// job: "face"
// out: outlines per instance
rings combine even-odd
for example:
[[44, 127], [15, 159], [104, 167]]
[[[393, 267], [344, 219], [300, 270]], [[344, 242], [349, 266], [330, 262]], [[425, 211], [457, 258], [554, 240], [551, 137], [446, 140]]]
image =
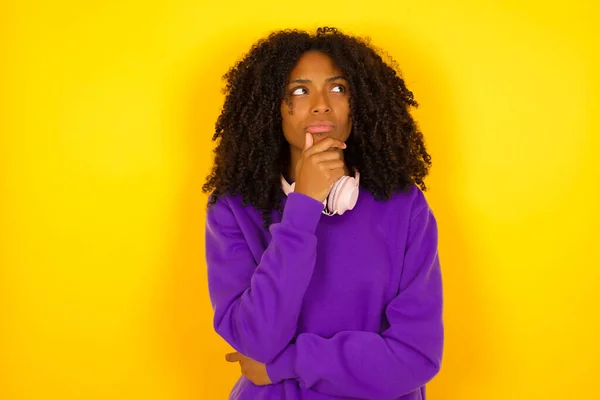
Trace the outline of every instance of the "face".
[[298, 62], [289, 74], [286, 92], [289, 103], [284, 100], [281, 104], [282, 125], [284, 136], [289, 144], [292, 153], [301, 152], [304, 147], [306, 132], [312, 133], [315, 143], [329, 136], [345, 142], [348, 138], [352, 127], [350, 115], [349, 100], [349, 86], [340, 69], [336, 66], [331, 58], [322, 52], [311, 51], [302, 55]]

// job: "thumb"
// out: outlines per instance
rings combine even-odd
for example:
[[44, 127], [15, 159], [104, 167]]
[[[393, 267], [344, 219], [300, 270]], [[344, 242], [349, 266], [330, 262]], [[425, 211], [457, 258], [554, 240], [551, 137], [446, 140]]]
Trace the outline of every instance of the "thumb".
[[306, 133], [305, 138], [305, 140], [304, 151], [309, 149], [313, 145], [314, 141], [314, 139], [311, 133]]
[[241, 354], [238, 352], [233, 352], [235, 353], [230, 353], [226, 354], [226, 361], [231, 362], [236, 362], [241, 361]]

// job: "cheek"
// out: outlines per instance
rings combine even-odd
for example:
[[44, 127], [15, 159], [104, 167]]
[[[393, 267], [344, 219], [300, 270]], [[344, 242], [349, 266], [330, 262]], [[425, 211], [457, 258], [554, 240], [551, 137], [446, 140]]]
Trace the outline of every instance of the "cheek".
[[348, 134], [351, 129], [352, 125], [352, 121], [350, 109], [349, 104], [348, 102], [344, 102], [339, 104], [338, 108], [336, 110], [336, 114], [341, 117], [340, 118], [340, 122], [345, 126], [348, 132]]
[[339, 97], [333, 98], [331, 103], [335, 113], [339, 118], [344, 119], [349, 119], [350, 107], [349, 98], [340, 96]]
[[287, 103], [283, 102], [280, 108], [280, 111], [282, 119], [282, 128], [285, 139], [292, 145], [303, 147], [304, 143], [302, 119], [302, 111], [298, 104], [293, 104], [291, 109]]
[[350, 118], [350, 116], [348, 116], [348, 122], [347, 120], [346, 130], [343, 135], [342, 140], [345, 142], [349, 137], [352, 130], [352, 122]]

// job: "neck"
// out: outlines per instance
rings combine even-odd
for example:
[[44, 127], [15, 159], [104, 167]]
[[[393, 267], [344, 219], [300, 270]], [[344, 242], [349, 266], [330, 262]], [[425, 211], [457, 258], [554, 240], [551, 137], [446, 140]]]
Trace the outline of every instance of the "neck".
[[[288, 176], [292, 182], [296, 182], [296, 166], [302, 155], [302, 150], [294, 148], [290, 148], [290, 164], [288, 168]], [[345, 162], [344, 167], [344, 174], [347, 176], [352, 176], [348, 166]], [[340, 151], [341, 158], [344, 162], [344, 153], [341, 149]]]

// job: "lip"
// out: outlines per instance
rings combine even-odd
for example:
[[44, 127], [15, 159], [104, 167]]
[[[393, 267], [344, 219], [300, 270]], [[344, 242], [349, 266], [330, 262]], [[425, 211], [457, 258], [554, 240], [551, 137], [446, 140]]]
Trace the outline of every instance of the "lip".
[[311, 124], [306, 127], [306, 131], [310, 133], [321, 133], [330, 132], [334, 130], [335, 126], [332, 122], [328, 121], [318, 121], [316, 122]]

